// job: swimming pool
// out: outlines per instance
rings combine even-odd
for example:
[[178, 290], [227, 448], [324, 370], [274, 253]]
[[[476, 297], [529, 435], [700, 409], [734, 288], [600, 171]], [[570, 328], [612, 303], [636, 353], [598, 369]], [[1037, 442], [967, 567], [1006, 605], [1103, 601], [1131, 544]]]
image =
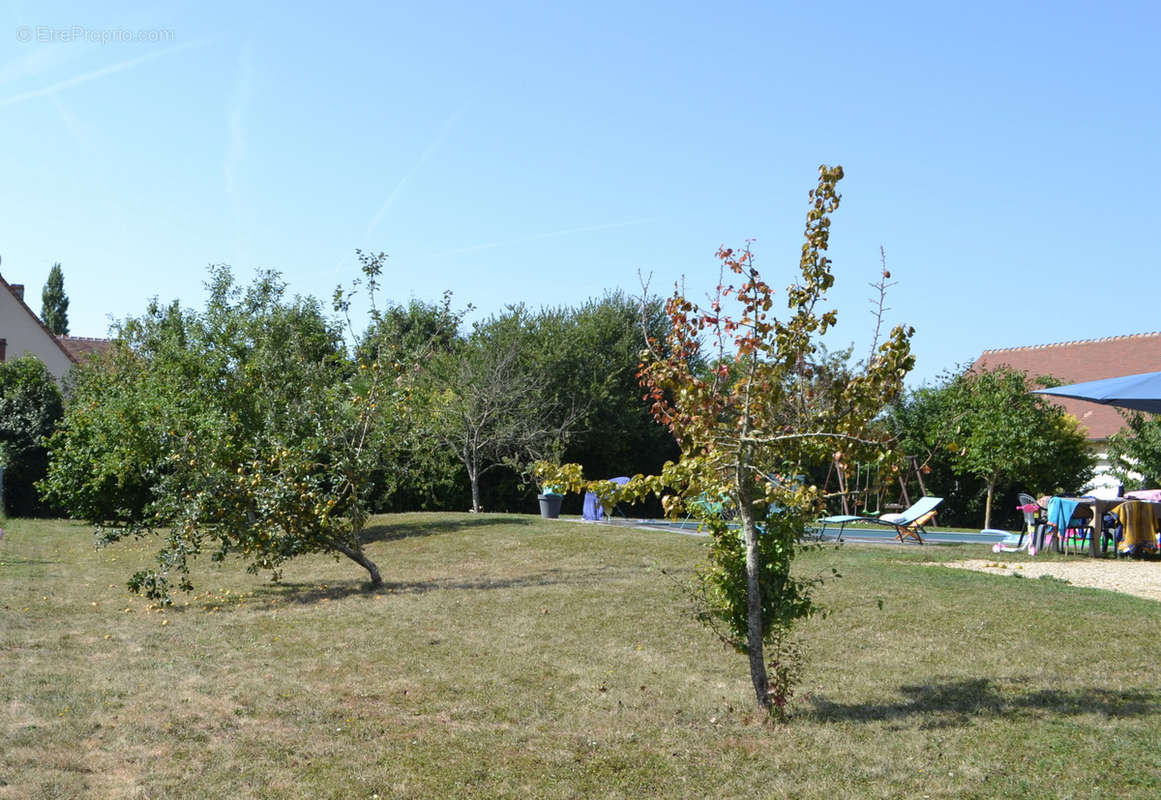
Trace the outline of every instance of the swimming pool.
[[[1012, 534], [996, 531], [979, 532], [949, 531], [930, 531], [922, 534], [924, 542], [937, 543], [977, 543], [991, 545], [1005, 541]], [[706, 535], [698, 530], [697, 521], [679, 521], [659, 519], [650, 519], [606, 518], [600, 524], [662, 530], [689, 535]], [[894, 529], [863, 528], [848, 526], [841, 533], [831, 528], [820, 541], [828, 542], [841, 541], [883, 543], [897, 541]], [[818, 528], [806, 528], [809, 536], [813, 538], [818, 536]]]

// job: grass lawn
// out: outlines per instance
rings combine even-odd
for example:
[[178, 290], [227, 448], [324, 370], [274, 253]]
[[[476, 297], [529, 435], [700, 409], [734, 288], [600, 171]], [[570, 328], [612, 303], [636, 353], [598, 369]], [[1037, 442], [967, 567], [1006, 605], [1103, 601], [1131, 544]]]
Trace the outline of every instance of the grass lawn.
[[164, 612], [125, 592], [125, 581], [152, 553], [148, 540], [94, 551], [89, 529], [74, 523], [11, 520], [0, 546], [0, 798], [777, 797], [1086, 797], [1161, 797], [1161, 604], [1067, 584], [920, 566], [923, 561], [993, 556], [985, 546], [846, 546], [807, 553], [798, 564], [805, 573], [842, 572], [819, 591], [831, 614], [804, 624], [805, 672], [789, 725], [764, 726], [752, 712], [746, 663], [691, 620], [670, 576], [687, 576], [700, 557], [703, 540], [677, 534], [555, 522], [517, 516], [416, 514], [376, 518], [369, 548], [389, 586], [368, 594], [357, 566], [320, 557], [292, 562], [279, 586], [207, 559], [194, 576], [200, 590]]

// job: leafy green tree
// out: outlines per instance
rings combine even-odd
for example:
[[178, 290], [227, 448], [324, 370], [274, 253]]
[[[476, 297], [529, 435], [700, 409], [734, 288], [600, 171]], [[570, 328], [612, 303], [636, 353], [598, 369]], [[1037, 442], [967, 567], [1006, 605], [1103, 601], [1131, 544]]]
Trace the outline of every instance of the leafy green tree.
[[[813, 393], [809, 370], [820, 339], [837, 320], [836, 311], [817, 309], [834, 281], [827, 256], [831, 215], [840, 202], [836, 187], [843, 169], [823, 166], [817, 188], [812, 190], [798, 277], [787, 291], [788, 318], [774, 317], [774, 291], [760, 275], [751, 251], [719, 250], [724, 273], [739, 283], [721, 286], [717, 297], [703, 310], [676, 291], [665, 306], [670, 325], [665, 349], [654, 346], [642, 370], [655, 418], [670, 427], [680, 446], [680, 460], [666, 465], [659, 476], [635, 477], [622, 491], [627, 494], [675, 492], [665, 498], [670, 511], [684, 505], [699, 515], [711, 534], [708, 562], [699, 575], [702, 617], [727, 642], [747, 655], [757, 704], [772, 714], [783, 711], [794, 677], [793, 659], [786, 659], [789, 633], [796, 621], [814, 612], [811, 580], [793, 576], [790, 569], [807, 524], [819, 510], [820, 489], [810, 481], [810, 469], [836, 454], [871, 458], [889, 449], [869, 430], [872, 419], [901, 391], [902, 379], [913, 363], [909, 348], [911, 329], [897, 326], [841, 391], [825, 394]], [[711, 514], [703, 498], [727, 498], [737, 510], [740, 530]], [[703, 359], [706, 335], [711, 339], [714, 356]], [[771, 647], [773, 683], [766, 662], [766, 647]], [[606, 497], [621, 494], [594, 484]], [[569, 479], [567, 464], [554, 477]], [[730, 302], [737, 307], [732, 315], [725, 308]], [[540, 464], [542, 479], [551, 471]]]
[[406, 305], [391, 304], [378, 314], [362, 337], [360, 358], [369, 359], [374, 357], [373, 348], [381, 348], [384, 355], [402, 363], [421, 364], [432, 355], [452, 351], [461, 341], [460, 328], [465, 314], [473, 309], [470, 305], [462, 310], [452, 309], [452, 293], [445, 292], [440, 302], [435, 303], [413, 298]]
[[519, 471], [523, 465], [539, 457], [559, 458], [581, 413], [579, 398], [561, 399], [548, 389], [550, 371], [541, 357], [542, 338], [538, 334], [542, 325], [520, 305], [476, 325], [471, 335], [458, 347], [434, 357], [424, 372], [428, 427], [432, 437], [462, 462], [470, 485], [472, 510], [482, 510], [480, 479], [486, 474], [503, 466]]
[[[384, 358], [382, 348], [371, 346], [361, 361], [348, 356], [339, 324], [327, 319], [313, 298], [287, 300], [284, 285], [274, 273], [261, 273], [247, 289], [237, 285], [227, 267], [212, 268], [207, 305], [201, 313], [153, 303], [144, 316], [124, 322], [109, 358], [83, 369], [60, 431], [51, 439], [52, 461], [45, 485], [51, 497], [76, 515], [95, 524], [102, 544], [133, 535], [159, 534], [165, 538], [155, 568], [134, 574], [129, 588], [166, 601], [175, 575], [180, 589], [191, 590], [190, 560], [207, 550], [216, 561], [235, 555], [253, 572], [268, 571], [277, 579], [283, 562], [306, 553], [329, 553], [351, 559], [368, 572], [372, 586], [382, 585], [380, 572], [364, 551], [360, 535], [368, 516], [369, 476], [391, 449], [385, 442], [399, 433], [407, 400], [407, 366]], [[374, 294], [385, 256], [361, 256], [368, 291]], [[349, 312], [349, 295], [336, 296], [337, 308]]]
[[[521, 480], [525, 462], [539, 452], [581, 463], [590, 474], [606, 476], [656, 471], [677, 452], [671, 434], [652, 420], [636, 377], [644, 339], [641, 303], [618, 292], [576, 306], [532, 310], [517, 305], [477, 324], [467, 337], [459, 336], [451, 322], [458, 324], [459, 316], [449, 313], [447, 297], [442, 306], [419, 303], [384, 314], [384, 320], [402, 342], [415, 331], [424, 332], [416, 341], [435, 343], [415, 390], [429, 410], [418, 423], [419, 429], [435, 435], [436, 445], [418, 448], [415, 454], [425, 453], [430, 474], [413, 474], [408, 482], [424, 487], [423, 496], [404, 487], [390, 502], [422, 502], [450, 509], [466, 503], [496, 509], [523, 509], [531, 504], [527, 484]], [[646, 305], [646, 326], [657, 336], [664, 336], [661, 302], [655, 300]]]
[[[444, 448], [432, 445], [426, 417], [417, 411], [412, 421], [403, 427], [402, 434], [389, 440], [392, 452], [382, 454], [380, 467], [372, 475], [371, 508], [378, 512], [423, 509], [441, 509], [462, 508], [466, 500], [462, 488], [466, 479], [459, 460]], [[359, 358], [366, 360], [374, 357], [374, 348], [380, 348], [380, 359], [395, 363], [413, 365], [418, 372], [408, 378], [412, 400], [407, 407], [414, 410], [427, 407], [425, 381], [414, 380], [430, 363], [462, 347], [461, 326], [464, 314], [472, 308], [453, 310], [451, 292], [446, 292], [438, 304], [414, 298], [406, 304], [389, 304], [363, 335]]]
[[656, 474], [665, 462], [677, 458], [678, 449], [671, 432], [652, 418], [649, 403], [645, 401], [637, 375], [640, 365], [640, 354], [648, 337], [663, 346], [666, 326], [663, 302], [653, 297], [644, 302], [614, 291], [569, 311], [567, 334], [571, 341], [568, 359], [558, 359], [552, 368], [557, 378], [555, 392], [587, 397], [586, 411], [569, 440], [564, 456], [565, 461], [582, 464], [585, 474], [595, 476]]
[[51, 332], [56, 335], [68, 335], [69, 326], [68, 321], [68, 313], [69, 301], [64, 289], [63, 273], [59, 261], [51, 267], [45, 286], [42, 292], [42, 304], [41, 319]]
[[[919, 387], [896, 400], [883, 418], [883, 424], [895, 439], [899, 455], [907, 459], [914, 458], [924, 477], [924, 485], [929, 493], [945, 498], [938, 511], [941, 523], [976, 525], [983, 511], [984, 484], [973, 476], [957, 474], [952, 465], [952, 428], [945, 425], [945, 420], [953, 418], [948, 403], [950, 392], [945, 388], [956, 376], [944, 376], [940, 385]], [[900, 470], [897, 474], [909, 479], [905, 463], [896, 462]]]
[[4, 470], [3, 495], [0, 499], [0, 510], [15, 516], [31, 516], [45, 513], [49, 510], [39, 497], [34, 484], [46, 474], [48, 460], [44, 439], [52, 433], [63, 414], [62, 397], [55, 380], [40, 360], [30, 355], [0, 363], [0, 468]]
[[[921, 460], [968, 482], [960, 488], [961, 502], [973, 496], [977, 480], [982, 487], [983, 527], [991, 527], [996, 495], [1008, 487], [1047, 492], [1076, 491], [1092, 476], [1093, 457], [1075, 420], [1059, 407], [1039, 395], [1029, 394], [1034, 387], [1026, 374], [1003, 367], [995, 371], [969, 372], [947, 378], [943, 386], [919, 390], [894, 411], [894, 425], [909, 453], [922, 455]], [[930, 483], [940, 485], [938, 472]], [[1039, 384], [1048, 379], [1036, 378]]]
[[[160, 426], [163, 396], [152, 390], [153, 379], [148, 361], [117, 341], [110, 352], [73, 371], [66, 412], [55, 434], [48, 441], [50, 460], [47, 476], [40, 486], [43, 494], [74, 518], [83, 519], [99, 527], [139, 529], [148, 522], [154, 489], [162, 473], [167, 440]], [[175, 313], [175, 305], [166, 312]]]
[[1125, 428], [1109, 437], [1107, 445], [1109, 458], [1113, 466], [1113, 471], [1129, 488], [1161, 488], [1161, 417], [1135, 412], [1123, 413], [1126, 420]]

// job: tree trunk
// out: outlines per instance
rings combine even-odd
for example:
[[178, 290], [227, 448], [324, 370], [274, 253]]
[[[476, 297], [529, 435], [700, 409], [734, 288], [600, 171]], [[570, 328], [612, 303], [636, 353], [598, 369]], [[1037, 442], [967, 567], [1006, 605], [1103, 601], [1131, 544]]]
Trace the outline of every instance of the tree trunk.
[[747, 617], [747, 649], [752, 683], [758, 705], [769, 713], [771, 706], [771, 699], [769, 693], [769, 680], [764, 655], [764, 625], [762, 589], [760, 579], [760, 557], [758, 545], [758, 532], [753, 514], [752, 498], [748, 489], [749, 484], [742, 465], [748, 460], [744, 457], [740, 457], [735, 479], [738, 490], [739, 511], [746, 553]]
[[379, 588], [383, 586], [383, 581], [377, 565], [367, 557], [361, 548], [351, 548], [339, 543], [335, 543], [336, 549], [368, 571], [370, 579], [370, 588]]
[[991, 527], [991, 517], [992, 507], [995, 485], [996, 485], [995, 480], [990, 480], [987, 485], [984, 528], [989, 530]]
[[478, 471], [469, 469], [469, 477], [471, 489], [472, 505], [472, 511], [479, 513], [482, 509], [480, 500], [479, 483], [479, 478]]
[[365, 556], [361, 550], [357, 551], [358, 557], [356, 561], [368, 571], [370, 579], [370, 588], [379, 588], [383, 586], [383, 581], [377, 565]]
[[764, 656], [762, 594], [760, 582], [760, 564], [757, 539], [758, 534], [751, 511], [747, 510], [741, 512], [746, 552], [747, 606], [747, 645], [751, 678], [758, 705], [765, 710], [770, 711], [769, 681]]

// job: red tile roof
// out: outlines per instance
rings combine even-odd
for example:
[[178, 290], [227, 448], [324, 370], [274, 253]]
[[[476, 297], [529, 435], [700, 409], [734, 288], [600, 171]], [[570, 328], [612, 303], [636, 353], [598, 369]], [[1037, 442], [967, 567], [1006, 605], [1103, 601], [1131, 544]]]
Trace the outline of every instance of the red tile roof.
[[[1097, 339], [984, 351], [972, 366], [972, 370], [993, 369], [1003, 365], [1025, 372], [1032, 378], [1043, 375], [1051, 375], [1066, 384], [1145, 372], [1161, 371], [1161, 331]], [[1123, 419], [1115, 408], [1085, 401], [1062, 398], [1049, 398], [1063, 407], [1080, 421], [1090, 440], [1103, 440], [1123, 427]]]
[[114, 340], [85, 337], [57, 336], [58, 341], [74, 361], [81, 362], [85, 357], [95, 355], [103, 355], [112, 345]]

